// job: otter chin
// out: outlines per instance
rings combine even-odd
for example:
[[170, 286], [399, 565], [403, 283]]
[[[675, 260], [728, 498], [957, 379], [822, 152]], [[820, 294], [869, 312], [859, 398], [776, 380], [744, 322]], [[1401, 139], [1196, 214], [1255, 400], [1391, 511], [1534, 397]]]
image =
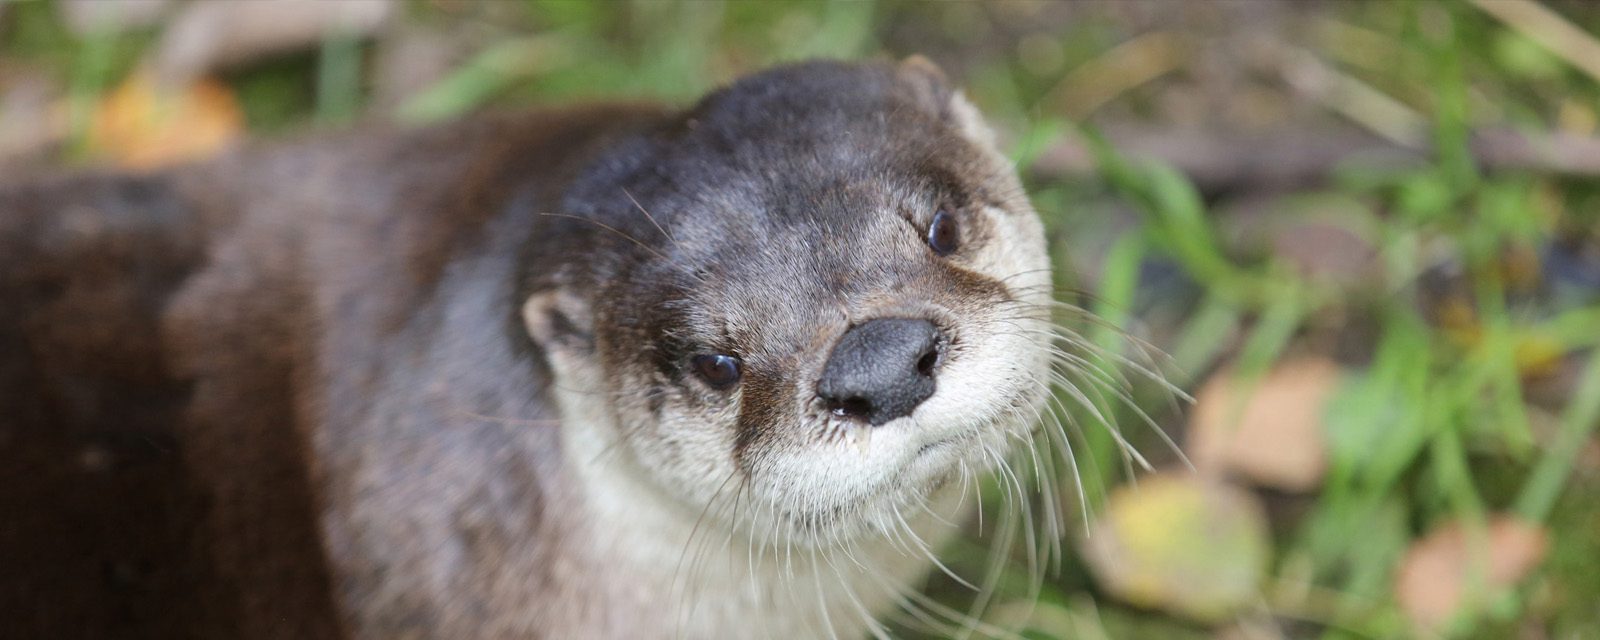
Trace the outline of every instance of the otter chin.
[[[152, 418], [177, 442], [171, 485], [149, 486], [150, 495], [183, 497], [167, 516], [192, 538], [153, 546], [190, 572], [141, 597], [188, 603], [124, 633], [154, 637], [604, 638], [882, 637], [880, 622], [937, 565], [936, 550], [977, 507], [977, 482], [1031, 446], [1052, 382], [1051, 275], [1043, 231], [1016, 174], [974, 107], [924, 58], [897, 62], [815, 62], [779, 67], [734, 82], [684, 110], [634, 103], [480, 117], [436, 128], [330, 135], [245, 149], [216, 162], [145, 176], [88, 176], [0, 189], [1, 237], [31, 263], [6, 294], [46, 318], [74, 318], [86, 336], [104, 334], [75, 291], [100, 291], [143, 273], [116, 322], [138, 328], [121, 347], [161, 361], [137, 387], [118, 387], [127, 406], [166, 398]], [[116, 406], [86, 418], [34, 410], [56, 387], [95, 379], [71, 370], [0, 390], [40, 434], [73, 419], [113, 422]], [[37, 318], [0, 327], [62, 366], [93, 366], [105, 343], [37, 335]], [[35, 636], [110, 620], [127, 595], [96, 592], [82, 611], [42, 616]], [[37, 562], [128, 553], [118, 542], [40, 539]], [[85, 227], [68, 252], [49, 239], [55, 210], [100, 211], [117, 224]], [[74, 272], [97, 245], [115, 268]]]

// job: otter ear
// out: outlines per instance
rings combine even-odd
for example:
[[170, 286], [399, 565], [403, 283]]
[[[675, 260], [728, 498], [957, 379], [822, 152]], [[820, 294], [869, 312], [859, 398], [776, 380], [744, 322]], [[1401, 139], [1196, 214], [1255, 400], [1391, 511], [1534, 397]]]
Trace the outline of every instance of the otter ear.
[[522, 305], [521, 314], [526, 329], [533, 340], [548, 352], [590, 352], [594, 348], [592, 312], [582, 298], [557, 287], [536, 292], [528, 297]]
[[943, 119], [950, 123], [968, 139], [972, 142], [986, 148], [994, 148], [996, 143], [994, 132], [982, 118], [977, 109], [966, 99], [961, 91], [952, 89], [946, 75], [933, 61], [917, 53], [904, 59], [897, 66], [897, 73], [911, 88], [917, 101], [929, 107]]
[[948, 79], [940, 67], [925, 56], [914, 54], [900, 61], [897, 66], [897, 74], [910, 89], [913, 97], [918, 104], [923, 105], [942, 117], [948, 117], [948, 106], [952, 93]]

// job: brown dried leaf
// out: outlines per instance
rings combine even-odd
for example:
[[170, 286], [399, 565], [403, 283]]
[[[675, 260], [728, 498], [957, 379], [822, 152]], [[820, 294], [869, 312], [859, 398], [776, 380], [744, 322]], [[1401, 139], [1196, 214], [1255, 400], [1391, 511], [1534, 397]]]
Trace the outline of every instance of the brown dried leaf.
[[1479, 578], [1490, 593], [1510, 587], [1527, 575], [1544, 557], [1549, 545], [1547, 533], [1539, 526], [1502, 515], [1490, 519], [1481, 548], [1473, 548], [1471, 537], [1461, 522], [1447, 522], [1413, 544], [1403, 560], [1396, 577], [1395, 591], [1401, 608], [1422, 632], [1439, 629], [1465, 603], [1475, 562], [1481, 562]]
[[1318, 487], [1326, 471], [1327, 455], [1324, 429], [1324, 409], [1340, 383], [1341, 373], [1338, 365], [1324, 358], [1304, 358], [1279, 364], [1242, 397], [1239, 383], [1227, 369], [1216, 374], [1200, 389], [1191, 419], [1190, 441], [1191, 459], [1202, 470], [1220, 473], [1236, 473], [1261, 485], [1289, 491], [1309, 491]]
[[1298, 273], [1305, 277], [1345, 286], [1353, 286], [1364, 281], [1371, 281], [1377, 277], [1381, 263], [1376, 247], [1351, 229], [1337, 224], [1314, 220], [1301, 220], [1291, 224], [1283, 224], [1275, 230], [1270, 239], [1273, 254], [1283, 259]]

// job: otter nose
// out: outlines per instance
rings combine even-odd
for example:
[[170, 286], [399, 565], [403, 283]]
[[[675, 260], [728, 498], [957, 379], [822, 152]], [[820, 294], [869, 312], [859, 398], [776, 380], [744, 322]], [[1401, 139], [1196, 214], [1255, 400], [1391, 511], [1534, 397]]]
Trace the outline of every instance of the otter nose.
[[846, 332], [831, 352], [818, 384], [818, 393], [833, 414], [866, 421], [875, 426], [909, 414], [935, 391], [934, 372], [939, 363], [943, 336], [931, 322], [921, 319], [897, 318], [879, 318], [857, 325]]

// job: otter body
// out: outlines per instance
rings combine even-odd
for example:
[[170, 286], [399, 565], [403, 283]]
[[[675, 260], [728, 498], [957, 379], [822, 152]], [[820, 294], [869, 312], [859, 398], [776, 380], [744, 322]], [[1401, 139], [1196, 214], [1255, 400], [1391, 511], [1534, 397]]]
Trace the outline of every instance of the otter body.
[[360, 133], [239, 153], [215, 163], [147, 177], [83, 176], [0, 187], [0, 398], [1, 509], [16, 516], [0, 527], [0, 637], [459, 638], [858, 637], [930, 568], [931, 552], [973, 501], [959, 499], [968, 482], [1028, 429], [1042, 399], [1046, 339], [1032, 335], [1049, 282], [1037, 219], [970, 109], [925, 62], [898, 65], [814, 63], [770, 71], [721, 90], [686, 112], [630, 104], [490, 117], [414, 132]]

